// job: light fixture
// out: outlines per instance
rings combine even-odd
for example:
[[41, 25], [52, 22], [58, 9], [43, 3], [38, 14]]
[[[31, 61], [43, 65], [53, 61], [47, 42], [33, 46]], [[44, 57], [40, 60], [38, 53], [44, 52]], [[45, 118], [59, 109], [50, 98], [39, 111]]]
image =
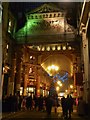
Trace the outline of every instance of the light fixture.
[[57, 86], [56, 89], [56, 91], [59, 91], [59, 86]]
[[66, 46], [63, 46], [63, 50], [66, 50]]
[[73, 87], [73, 85], [70, 85], [71, 90]]
[[42, 50], [40, 48], [40, 46], [37, 46], [38, 51]]
[[68, 90], [65, 90], [66, 93]]
[[61, 81], [57, 81], [58, 86], [60, 83], [61, 85]]
[[68, 48], [70, 51], [72, 49], [70, 45]]
[[60, 87], [62, 87], [62, 83], [60, 83]]
[[30, 60], [31, 59], [34, 57], [30, 56]]
[[59, 67], [54, 65], [50, 65], [52, 66], [48, 66], [48, 68], [47, 68], [49, 71], [52, 70], [58, 71]]
[[8, 48], [8, 43], [7, 45], [7, 50]]
[[61, 46], [57, 46], [57, 50], [61, 50]]
[[52, 50], [55, 50], [55, 46], [54, 47], [53, 45]]
[[45, 47], [42, 47], [42, 51], [46, 50], [45, 49]]
[[50, 46], [48, 46], [47, 49], [47, 51], [50, 51]]

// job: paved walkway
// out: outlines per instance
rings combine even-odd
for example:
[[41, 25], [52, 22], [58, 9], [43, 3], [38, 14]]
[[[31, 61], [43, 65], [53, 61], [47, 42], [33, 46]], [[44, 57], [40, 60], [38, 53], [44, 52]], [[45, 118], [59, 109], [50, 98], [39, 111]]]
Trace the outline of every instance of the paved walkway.
[[[33, 111], [26, 110], [24, 111], [20, 111], [13, 113], [15, 112], [11, 113], [2, 113], [2, 117], [3, 119], [1, 120], [9, 120], [7, 119], [11, 120], [10, 119], [14, 120], [15, 119], [16, 120], [18, 118], [22, 118], [26, 120], [28, 117], [30, 119], [31, 117], [31, 120], [33, 120], [37, 118], [38, 119], [39, 117], [39, 120], [43, 119], [47, 119], [48, 120], [48, 118], [46, 112], [47, 111], [39, 111], [31, 110]], [[56, 120], [56, 119], [63, 120], [62, 115], [62, 108], [60, 107], [58, 107], [57, 112], [56, 114], [53, 106], [52, 111], [52, 113], [50, 117], [51, 118], [55, 119]], [[82, 117], [82, 118], [78, 116], [77, 111], [75, 106], [74, 109], [74, 110], [72, 114], [72, 119], [75, 120], [73, 119], [78, 120], [86, 120], [87, 118]]]

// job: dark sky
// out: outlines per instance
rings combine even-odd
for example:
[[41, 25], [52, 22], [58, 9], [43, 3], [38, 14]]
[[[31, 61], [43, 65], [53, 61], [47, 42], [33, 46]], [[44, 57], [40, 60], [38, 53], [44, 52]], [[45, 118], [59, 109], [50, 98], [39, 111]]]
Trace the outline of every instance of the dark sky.
[[38, 2], [10, 2], [10, 8], [13, 13], [17, 16], [18, 12], [25, 13], [34, 9], [38, 7], [44, 3]]
[[[15, 13], [16, 16], [18, 12], [24, 12], [22, 13], [30, 11], [40, 6], [46, 2], [10, 2], [10, 8], [13, 13]], [[70, 9], [74, 10], [76, 8], [76, 4], [72, 2], [71, 3], [69, 2], [63, 2], [65, 3], [59, 2], [51, 2], [57, 5], [57, 7], [59, 7], [61, 9], [65, 9], [70, 10]], [[49, 2], [48, 1], [48, 3], [49, 3]]]

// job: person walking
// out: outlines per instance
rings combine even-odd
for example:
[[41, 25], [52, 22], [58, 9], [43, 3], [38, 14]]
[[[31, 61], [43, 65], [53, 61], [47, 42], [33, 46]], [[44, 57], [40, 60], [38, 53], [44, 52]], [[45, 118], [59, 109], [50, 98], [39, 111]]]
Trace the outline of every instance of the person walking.
[[52, 96], [49, 95], [46, 99], [46, 107], [47, 115], [50, 116], [51, 114], [52, 106], [54, 105], [54, 101], [52, 97]]
[[65, 102], [66, 104], [66, 98], [64, 96], [61, 98], [61, 102], [62, 112], [62, 117], [65, 117], [65, 108], [66, 110], [65, 104], [66, 106]]
[[66, 103], [65, 115], [66, 113], [65, 117], [67, 120], [67, 118], [71, 119], [71, 114], [73, 111], [73, 103], [74, 103], [73, 99], [71, 95], [67, 95], [66, 101], [65, 105]]
[[31, 110], [32, 108], [32, 96], [31, 95], [27, 97], [26, 100], [26, 105], [27, 109]]
[[39, 109], [37, 110], [42, 111], [43, 109], [43, 96], [41, 94], [39, 98], [38, 97], [38, 101]]

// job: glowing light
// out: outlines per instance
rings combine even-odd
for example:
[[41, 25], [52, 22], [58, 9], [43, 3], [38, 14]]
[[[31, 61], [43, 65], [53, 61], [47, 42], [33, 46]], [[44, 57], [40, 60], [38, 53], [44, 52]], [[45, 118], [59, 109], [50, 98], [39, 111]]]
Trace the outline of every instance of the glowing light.
[[48, 66], [48, 68], [47, 68], [49, 71], [52, 70], [58, 71], [59, 67], [54, 65], [50, 65], [52, 66]]
[[57, 86], [56, 89], [56, 91], [59, 91], [59, 86]]
[[40, 51], [40, 47], [38, 45], [37, 47], [38, 51]]
[[53, 65], [50, 67], [53, 69], [55, 69], [55, 66]]
[[57, 50], [61, 50], [61, 47], [59, 46], [58, 45]]
[[49, 72], [51, 70], [51, 66], [48, 66], [47, 70], [48, 68]]
[[47, 50], [48, 51], [50, 51], [50, 47], [48, 45]]
[[45, 49], [45, 47], [43, 47], [42, 50], [43, 52]]
[[60, 83], [60, 87], [62, 87], [62, 83]]
[[68, 48], [70, 51], [72, 49], [70, 45]]
[[71, 63], [71, 76], [73, 76], [73, 65]]
[[57, 81], [57, 84], [61, 84], [61, 82], [59, 81]]
[[8, 48], [8, 43], [7, 45], [7, 50]]
[[76, 92], [77, 92], [77, 90], [73, 91]]
[[55, 50], [55, 46], [54, 47], [53, 45], [52, 50]]
[[65, 90], [65, 92], [68, 92], [68, 90]]
[[30, 56], [30, 60], [31, 59], [34, 57]]
[[70, 85], [71, 90], [73, 87], [73, 85]]
[[63, 50], [66, 50], [66, 46], [63, 46]]

